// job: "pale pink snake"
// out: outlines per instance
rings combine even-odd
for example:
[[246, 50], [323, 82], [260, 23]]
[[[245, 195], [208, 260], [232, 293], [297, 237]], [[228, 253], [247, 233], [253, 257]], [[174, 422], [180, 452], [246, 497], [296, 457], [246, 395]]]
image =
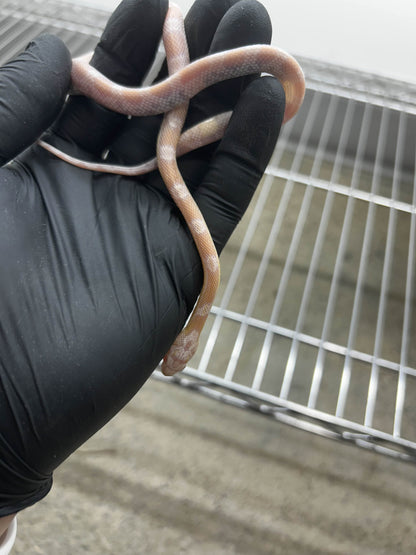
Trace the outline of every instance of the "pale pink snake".
[[38, 143], [55, 155], [76, 166], [89, 170], [127, 175], [139, 175], [158, 168], [169, 192], [185, 219], [200, 254], [204, 272], [204, 281], [197, 303], [187, 324], [171, 346], [162, 363], [163, 374], [171, 375], [183, 369], [197, 349], [200, 334], [212, 306], [219, 283], [220, 267], [216, 249], [202, 215], [183, 181], [177, 165], [176, 157], [201, 146], [220, 139], [231, 114], [222, 114], [198, 125], [181, 135], [190, 99], [203, 89], [219, 81], [250, 74], [264, 72], [273, 75], [281, 82], [286, 95], [285, 122], [295, 115], [303, 101], [305, 86], [303, 72], [295, 59], [283, 51], [269, 45], [252, 45], [214, 54], [190, 63], [181, 10], [171, 3], [164, 23], [163, 38], [170, 77], [152, 86], [140, 88], [130, 88], [121, 86], [112, 82], [88, 64], [90, 55], [74, 59], [71, 74], [73, 88], [111, 110], [131, 116], [141, 116], [165, 113], [157, 143], [157, 155], [155, 159], [137, 166], [126, 167], [107, 164], [86, 162], [67, 155], [44, 141]]

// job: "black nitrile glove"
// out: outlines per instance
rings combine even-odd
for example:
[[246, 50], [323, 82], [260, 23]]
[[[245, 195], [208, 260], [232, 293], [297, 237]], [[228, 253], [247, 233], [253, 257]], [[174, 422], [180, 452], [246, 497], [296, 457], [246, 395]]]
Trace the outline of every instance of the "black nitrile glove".
[[[118, 412], [142, 386], [180, 332], [202, 286], [201, 262], [189, 232], [157, 172], [134, 178], [94, 173], [67, 164], [32, 143], [54, 123], [46, 139], [66, 152], [83, 159], [96, 160], [105, 149], [110, 151], [109, 160], [132, 165], [153, 156], [160, 117], [131, 119], [111, 112], [82, 97], [71, 97], [60, 114], [70, 83], [70, 55], [58, 38], [46, 36], [33, 41], [26, 52], [0, 70], [0, 163], [15, 160], [0, 171], [0, 516], [16, 512], [45, 496], [52, 483], [52, 470]], [[179, 162], [183, 175], [206, 220], [219, 253], [247, 207], [272, 153], [284, 114], [284, 90], [275, 78], [254, 76], [220, 84], [198, 95], [192, 102], [186, 126], [234, 107], [234, 114], [222, 142], [185, 155]], [[140, 85], [156, 53], [168, 0], [125, 0], [112, 15], [91, 63], [110, 78], [131, 87]], [[186, 25], [191, 58], [249, 43], [269, 43], [271, 35], [270, 21], [264, 8], [255, 0], [198, 0], [188, 14]]]

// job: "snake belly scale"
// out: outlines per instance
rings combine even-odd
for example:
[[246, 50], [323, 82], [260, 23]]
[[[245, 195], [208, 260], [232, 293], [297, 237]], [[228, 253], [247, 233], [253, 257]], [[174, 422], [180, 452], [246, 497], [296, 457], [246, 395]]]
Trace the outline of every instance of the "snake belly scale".
[[304, 99], [305, 85], [303, 73], [297, 61], [284, 51], [268, 45], [251, 45], [213, 54], [190, 63], [184, 27], [183, 16], [178, 6], [171, 2], [164, 22], [163, 37], [169, 75], [164, 81], [147, 87], [137, 88], [123, 87], [111, 81], [89, 65], [90, 54], [74, 59], [71, 72], [72, 86], [75, 91], [91, 98], [108, 109], [130, 116], [165, 114], [158, 136], [155, 158], [139, 165], [127, 166], [88, 162], [68, 155], [43, 140], [38, 141], [41, 146], [56, 156], [71, 164], [87, 170], [127, 175], [139, 175], [158, 168], [169, 192], [182, 214], [191, 233], [200, 255], [204, 273], [203, 285], [195, 307], [186, 325], [175, 340], [163, 360], [161, 370], [166, 375], [172, 375], [183, 369], [196, 351], [202, 329], [210, 312], [219, 283], [220, 275], [220, 266], [216, 249], [203, 217], [187, 188], [177, 166], [177, 156], [220, 139], [224, 133], [231, 114], [225, 113], [205, 121], [181, 134], [186, 117], [189, 100], [205, 88], [223, 80], [261, 72], [268, 73], [279, 79], [285, 91], [286, 104], [283, 122], [287, 121], [296, 114]]

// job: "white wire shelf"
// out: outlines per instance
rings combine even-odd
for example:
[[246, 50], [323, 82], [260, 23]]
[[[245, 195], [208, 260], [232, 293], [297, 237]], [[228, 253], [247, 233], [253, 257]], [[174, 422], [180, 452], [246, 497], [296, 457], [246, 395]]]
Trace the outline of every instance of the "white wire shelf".
[[414, 111], [372, 102], [372, 91], [365, 102], [354, 95], [328, 93], [321, 74], [322, 87], [309, 88], [305, 104], [295, 121], [284, 128], [269, 168], [248, 215], [222, 257], [224, 283], [196, 364], [184, 373], [191, 378], [205, 381], [244, 397], [247, 408], [254, 408], [247, 398], [257, 401], [256, 408], [280, 420], [335, 439], [341, 439], [406, 460], [416, 460], [415, 404], [416, 400], [416, 348], [415, 278], [416, 190], [414, 161], [416, 148]]
[[[276, 420], [315, 433], [412, 462], [416, 461], [416, 295], [415, 291], [416, 219], [415, 155], [416, 151], [416, 87], [310, 60], [301, 59], [307, 78], [307, 93], [303, 107], [295, 119], [284, 126], [270, 165], [247, 213], [221, 256], [222, 284], [192, 366], [175, 378], [165, 378], [157, 371], [153, 377], [195, 390], [216, 400], [271, 416]], [[0, 64], [9, 59], [39, 33], [52, 32], [62, 37], [74, 55], [92, 48], [108, 16], [106, 12], [51, 1], [0, 1]]]

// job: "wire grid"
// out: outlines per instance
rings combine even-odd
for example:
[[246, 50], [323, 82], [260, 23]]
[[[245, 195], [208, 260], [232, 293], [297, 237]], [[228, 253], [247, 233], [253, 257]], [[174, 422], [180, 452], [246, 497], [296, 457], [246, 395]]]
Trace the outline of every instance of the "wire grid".
[[24, 0], [0, 0], [0, 64], [4, 64], [24, 49], [33, 38], [44, 33], [50, 33], [60, 36], [67, 45], [73, 55], [78, 55], [92, 49], [96, 43], [109, 16], [108, 12], [86, 8], [68, 3], [62, 3], [51, 0], [32, 0], [28, 3]]
[[345, 440], [406, 460], [415, 460], [416, 454], [416, 354], [415, 270], [416, 198], [415, 167], [415, 117], [413, 107], [397, 110], [397, 99], [368, 94], [340, 89], [337, 94], [320, 81], [310, 81], [304, 105], [294, 121], [284, 127], [266, 175], [247, 215], [222, 256], [223, 285], [204, 337], [198, 356], [184, 373], [200, 385], [182, 379], [182, 384], [207, 389], [201, 381], [230, 390], [243, 397], [240, 403], [226, 395], [224, 400], [272, 415], [277, 419], [332, 438]]
[[[415, 190], [415, 90], [411, 86], [303, 59], [308, 88], [304, 104], [296, 118], [284, 126], [272, 159], [248, 211], [222, 255], [222, 285], [191, 367], [175, 378], [164, 378], [157, 370], [153, 377], [188, 387], [223, 402], [269, 415], [278, 420], [333, 439], [340, 439], [409, 461], [416, 460], [415, 402], [416, 398], [416, 359], [415, 265], [416, 203]], [[0, 64], [15, 55], [32, 38], [46, 31], [60, 35], [75, 55], [93, 48], [109, 13], [63, 3], [14, 1], [0, 1]]]

